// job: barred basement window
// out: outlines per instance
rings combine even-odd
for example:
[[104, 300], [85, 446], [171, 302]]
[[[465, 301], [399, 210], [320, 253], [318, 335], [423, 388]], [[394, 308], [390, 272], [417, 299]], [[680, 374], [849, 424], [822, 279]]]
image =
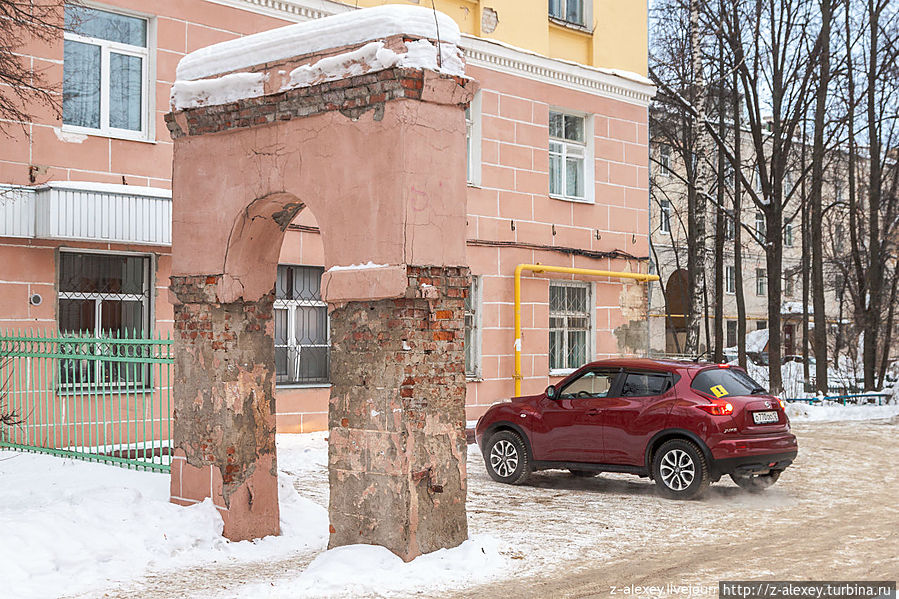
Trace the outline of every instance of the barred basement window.
[[590, 312], [592, 303], [589, 285], [583, 283], [555, 281], [550, 283], [549, 294], [550, 313], [549, 324], [549, 362], [550, 370], [566, 370], [578, 368], [586, 363], [591, 353], [591, 323]]
[[323, 384], [329, 382], [329, 323], [326, 303], [322, 300], [320, 292], [320, 279], [325, 269], [321, 267], [278, 265], [275, 299], [274, 307], [276, 384]]
[[481, 286], [480, 277], [473, 277], [468, 296], [465, 301], [464, 323], [465, 343], [465, 373], [468, 378], [480, 378], [481, 374], [480, 348], [481, 344]]
[[[151, 292], [151, 257], [143, 255], [117, 255], [61, 251], [59, 255], [58, 292], [58, 326], [62, 336], [88, 339], [64, 344], [60, 351], [84, 356], [139, 357], [147, 349], [135, 344], [105, 343], [95, 340], [103, 337], [137, 339], [147, 337], [149, 330], [149, 312]], [[117, 361], [107, 361], [93, 357], [60, 361], [60, 383], [63, 387], [75, 385], [142, 385], [146, 378], [146, 365]]]

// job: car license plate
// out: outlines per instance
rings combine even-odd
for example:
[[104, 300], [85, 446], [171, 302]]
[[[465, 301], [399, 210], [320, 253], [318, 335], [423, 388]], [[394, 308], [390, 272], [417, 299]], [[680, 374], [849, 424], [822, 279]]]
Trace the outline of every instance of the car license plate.
[[754, 412], [753, 415], [754, 423], [759, 424], [774, 423], [779, 421], [778, 415], [776, 411], [762, 411], [760, 412]]

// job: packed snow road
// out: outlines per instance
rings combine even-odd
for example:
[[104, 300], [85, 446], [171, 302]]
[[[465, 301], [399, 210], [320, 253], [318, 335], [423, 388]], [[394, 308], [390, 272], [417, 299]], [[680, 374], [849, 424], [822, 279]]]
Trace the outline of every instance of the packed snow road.
[[659, 597], [716, 594], [718, 580], [897, 580], [899, 574], [899, 438], [899, 416], [889, 420], [837, 423], [801, 423], [793, 426], [801, 444], [798, 459], [774, 487], [756, 496], [743, 491], [726, 479], [712, 486], [703, 501], [673, 502], [656, 496], [649, 481], [611, 474], [585, 481], [554, 472], [539, 477], [538, 487], [505, 489], [502, 500], [481, 466], [472, 467], [469, 500], [469, 520], [472, 531], [489, 533], [514, 543], [517, 566], [501, 582], [445, 595], [449, 597], [621, 597], [636, 587], [660, 589]]
[[758, 495], [749, 494], [725, 479], [711, 487], [704, 500], [683, 502], [661, 499], [648, 479], [606, 474], [590, 479], [575, 479], [566, 472], [537, 473], [533, 486], [511, 487], [490, 480], [477, 449], [470, 445], [468, 514], [471, 540], [459, 548], [424, 556], [406, 565], [384, 549], [361, 545], [324, 553], [327, 534], [327, 455], [325, 434], [278, 436], [283, 535], [251, 543], [228, 543], [220, 537], [220, 522], [212, 505], [183, 509], [167, 503], [168, 477], [49, 457], [0, 452], [0, 522], [5, 533], [0, 539], [0, 573], [12, 596], [128, 599], [161, 598], [358, 597], [618, 597], [637, 586], [667, 588], [653, 596], [688, 596], [682, 586], [692, 586], [693, 596], [708, 596], [721, 579], [888, 579], [899, 579], [899, 504], [899, 415], [882, 420], [797, 423], [793, 426], [801, 444], [799, 458], [774, 487]]

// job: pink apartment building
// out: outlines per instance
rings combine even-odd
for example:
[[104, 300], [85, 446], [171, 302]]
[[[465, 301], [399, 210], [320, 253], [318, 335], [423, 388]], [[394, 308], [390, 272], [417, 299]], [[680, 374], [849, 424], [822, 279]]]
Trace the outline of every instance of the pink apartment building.
[[[42, 110], [22, 130], [12, 123], [0, 146], [0, 324], [7, 331], [37, 330], [100, 336], [115, 332], [141, 336], [172, 331], [174, 315], [168, 292], [171, 257], [171, 192], [172, 143], [164, 122], [177, 63], [188, 52], [231, 38], [352, 9], [333, 2], [179, 1], [114, 0], [67, 8], [68, 31], [54, 45], [29, 47], [27, 58], [62, 86], [62, 118]], [[474, 280], [466, 309], [466, 369], [468, 376], [468, 418], [477, 418], [489, 404], [514, 395], [514, 272], [520, 263], [637, 273], [648, 273], [648, 102], [654, 89], [640, 76], [553, 59], [483, 38], [463, 36], [467, 75], [480, 81], [480, 89], [469, 109], [467, 254]], [[643, 353], [648, 347], [647, 286], [628, 279], [526, 271], [521, 279], [521, 384], [523, 393], [534, 393], [592, 358]], [[278, 429], [283, 432], [326, 430], [329, 390], [327, 305], [321, 301], [322, 247], [314, 217], [306, 210], [292, 223], [283, 242], [277, 278], [275, 331]]]

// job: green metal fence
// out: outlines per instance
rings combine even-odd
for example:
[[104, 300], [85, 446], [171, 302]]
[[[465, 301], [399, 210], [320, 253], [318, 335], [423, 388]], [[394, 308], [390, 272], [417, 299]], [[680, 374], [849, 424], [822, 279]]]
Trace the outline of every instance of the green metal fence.
[[0, 397], [6, 409], [15, 413], [21, 423], [0, 429], [0, 447], [39, 452], [159, 471], [170, 470], [171, 428], [172, 339], [158, 335], [147, 337], [113, 334], [96, 337], [46, 331], [0, 333]]

